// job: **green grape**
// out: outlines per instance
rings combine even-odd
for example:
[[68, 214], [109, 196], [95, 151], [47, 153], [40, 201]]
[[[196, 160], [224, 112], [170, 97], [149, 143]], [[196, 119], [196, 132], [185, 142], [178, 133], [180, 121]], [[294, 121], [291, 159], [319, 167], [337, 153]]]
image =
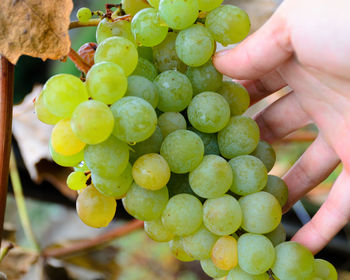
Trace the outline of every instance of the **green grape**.
[[132, 175], [136, 183], [140, 186], [146, 189], [151, 190], [158, 190], [164, 187], [168, 182], [170, 178], [170, 169], [167, 163], [163, 157], [158, 154], [153, 153], [151, 154], [147, 154], [142, 156], [137, 159], [133, 166], [132, 171]]
[[204, 272], [209, 276], [215, 278], [225, 277], [228, 273], [228, 271], [217, 268], [210, 258], [209, 259], [203, 260], [200, 261], [200, 264]]
[[203, 143], [201, 139], [198, 135], [193, 132], [185, 130], [177, 130], [168, 135], [164, 140], [161, 147], [160, 153], [165, 159], [168, 163], [172, 172], [180, 174], [187, 173], [195, 169], [199, 165], [203, 158], [204, 152], [204, 147]]
[[121, 20], [111, 21], [107, 18], [103, 18], [100, 22], [97, 27], [96, 32], [96, 40], [98, 44], [99, 44], [106, 39], [110, 37], [117, 36], [123, 37], [127, 39], [132, 42], [134, 41], [133, 34], [132, 36], [131, 29], [131, 24], [129, 21], [125, 20]]
[[221, 86], [218, 90], [217, 92], [223, 96], [229, 104], [232, 117], [233, 116], [238, 115], [242, 115], [248, 108], [250, 104], [250, 96], [246, 89], [241, 85], [238, 83], [231, 81], [224, 81]]
[[227, 278], [226, 280], [266, 280], [270, 280], [269, 274], [265, 273], [258, 275], [252, 275], [248, 273], [243, 270], [238, 266], [236, 267], [228, 273]]
[[106, 140], [111, 134], [113, 130], [114, 124], [114, 120], [113, 115], [109, 107], [105, 103], [95, 100], [88, 100], [78, 105], [73, 113], [71, 121], [71, 127], [74, 133], [79, 139], [85, 143], [92, 145], [100, 143]]
[[78, 21], [83, 22], [87, 22], [91, 19], [92, 15], [92, 13], [90, 9], [86, 7], [82, 7], [84, 8], [80, 8], [77, 12], [76, 16], [78, 20]]
[[84, 160], [84, 150], [83, 150], [76, 154], [75, 155], [65, 156], [58, 153], [52, 148], [51, 141], [49, 144], [49, 151], [52, 158], [54, 162], [61, 166], [67, 167], [71, 167], [75, 166]]
[[131, 29], [136, 42], [139, 45], [150, 47], [156, 46], [162, 42], [166, 38], [168, 31], [168, 27], [161, 25], [160, 21], [157, 14], [157, 10], [153, 8], [148, 8], [140, 11], [133, 17], [131, 24]]
[[236, 232], [241, 225], [242, 221], [242, 212], [239, 204], [237, 200], [233, 197], [229, 195], [224, 195], [219, 198], [209, 199], [204, 203], [203, 208], [203, 222], [207, 229], [213, 233], [221, 236], [233, 234], [235, 232]]
[[[209, 91], [215, 92], [219, 89], [222, 84], [223, 75], [217, 71], [213, 64], [211, 60], [201, 66], [197, 67], [189, 67], [187, 70], [186, 75], [190, 80], [192, 84], [194, 95], [196, 95], [202, 92]], [[226, 99], [229, 104], [231, 103]]]
[[159, 153], [160, 151], [161, 145], [163, 141], [163, 137], [160, 128], [157, 126], [155, 131], [152, 135], [151, 137], [144, 141], [137, 143], [131, 148], [136, 152], [131, 152], [131, 156], [136, 157], [135, 161], [138, 157], [139, 157], [145, 154], [154, 153]]
[[238, 256], [239, 266], [246, 272], [250, 274], [257, 275], [261, 274], [265, 272], [272, 267], [276, 256], [273, 244], [271, 242], [268, 238], [262, 235], [247, 233], [240, 236], [238, 240]]
[[146, 2], [148, 1], [140, 0], [123, 0], [121, 1], [123, 9], [127, 13], [125, 14], [129, 14], [133, 16], [137, 14], [136, 13], [143, 9], [148, 8], [151, 6]]
[[188, 178], [188, 174], [178, 174], [172, 173], [169, 181], [167, 185], [168, 186], [169, 196], [170, 198], [176, 195], [184, 193], [190, 194], [194, 196], [196, 196], [196, 195], [192, 190], [190, 186]]
[[259, 192], [250, 194], [239, 199], [239, 201], [242, 211], [243, 217], [242, 228], [248, 232], [252, 233], [263, 234], [268, 233], [274, 230], [279, 225], [281, 221], [282, 213], [281, 207], [279, 203], [275, 197], [269, 193], [265, 192]]
[[243, 116], [233, 116], [230, 120], [226, 127], [218, 133], [218, 143], [221, 154], [226, 158], [231, 159], [237, 156], [251, 154], [257, 146], [259, 141], [260, 135], [259, 128], [255, 121], [250, 118]]
[[76, 166], [74, 167], [74, 171], [90, 172], [88, 171], [90, 171], [85, 162], [81, 162]]
[[276, 159], [276, 155], [274, 150], [270, 144], [266, 142], [260, 140], [256, 148], [251, 154], [251, 155], [256, 157], [260, 159], [264, 164], [266, 166], [268, 173], [272, 169], [275, 163]]
[[282, 223], [280, 223], [276, 229], [264, 235], [268, 238], [269, 238], [273, 245], [276, 246], [280, 244], [281, 243], [286, 241], [286, 232], [284, 228]]
[[327, 280], [337, 280], [338, 278], [337, 272], [333, 265], [327, 261], [322, 259], [315, 259], [315, 269], [314, 274], [322, 279]]
[[143, 58], [147, 60], [152, 63], [153, 63], [153, 49], [151, 47], [139, 46], [138, 45], [137, 49], [139, 57], [139, 58]]
[[220, 6], [223, 1], [224, 0], [198, 0], [199, 4], [199, 10], [204, 11], [210, 11]]
[[129, 149], [127, 145], [111, 135], [106, 141], [96, 145], [87, 145], [84, 151], [84, 158], [87, 165], [92, 172], [99, 176], [107, 179], [111, 179], [116, 178], [121, 175], [124, 171], [128, 164], [129, 156]]
[[213, 133], [217, 132], [221, 130], [226, 126], [230, 119], [230, 110], [229, 105], [225, 99], [220, 95], [214, 92], [204, 92], [195, 96], [188, 107], [187, 112], [188, 118], [193, 127], [202, 132], [209, 133]]
[[83, 150], [86, 144], [79, 139], [73, 132], [71, 128], [71, 123], [69, 119], [63, 119], [57, 123], [52, 131], [51, 138], [51, 144], [54, 150], [58, 153], [64, 156], [70, 156], [78, 153]]
[[155, 82], [159, 92], [159, 102], [158, 107], [160, 111], [167, 112], [179, 112], [183, 110], [190, 104], [193, 94], [191, 82], [189, 80], [185, 75], [177, 71], [173, 70], [168, 70], [158, 75], [154, 82]]
[[144, 77], [140, 76], [129, 76], [128, 79], [128, 90], [127, 88], [126, 96], [135, 96], [143, 99], [150, 103], [153, 108], [156, 108], [158, 104], [159, 100], [159, 96], [158, 91], [155, 85], [149, 80]]
[[154, 132], [156, 128], [157, 124], [157, 116], [153, 108], [150, 103], [141, 98], [133, 96], [127, 96], [118, 101], [111, 106], [111, 110], [114, 116], [115, 120], [115, 124], [113, 132], [113, 135], [125, 142], [129, 143], [136, 142], [140, 142], [145, 140], [151, 136]]
[[245, 155], [243, 156], [239, 156], [234, 158], [229, 161], [229, 165], [231, 166], [233, 174], [233, 181], [230, 190], [234, 193], [242, 196], [246, 195], [260, 191], [265, 187], [268, 177], [266, 169], [263, 163], [259, 159], [249, 155]]
[[237, 43], [243, 40], [248, 34], [250, 30], [250, 21], [248, 16], [245, 11], [235, 6], [231, 5], [223, 5], [209, 12], [206, 18], [205, 26], [209, 29], [215, 40], [225, 46], [231, 44]]
[[183, 262], [189, 262], [194, 261], [194, 259], [188, 255], [184, 249], [183, 244], [183, 238], [179, 237], [174, 237], [174, 239], [169, 242], [169, 246], [172, 254], [179, 260]]
[[153, 7], [158, 9], [159, 4], [160, 0], [147, 0], [149, 4]]
[[79, 195], [76, 202], [76, 207], [78, 215], [83, 222], [87, 225], [95, 228], [106, 227], [112, 220], [115, 214], [117, 205], [115, 199], [110, 197], [105, 196], [97, 191], [91, 184], [83, 190]]
[[167, 242], [171, 241], [174, 237], [173, 233], [164, 227], [162, 223], [160, 218], [158, 219], [144, 222], [144, 229], [147, 235], [153, 240], [159, 242]]
[[68, 187], [73, 190], [80, 190], [85, 188], [86, 186], [87, 177], [84, 172], [80, 171], [75, 171], [71, 173], [70, 174], [67, 178], [67, 180], [66, 182]]
[[288, 197], [288, 188], [284, 181], [279, 177], [272, 175], [268, 175], [268, 179], [265, 187], [264, 187], [263, 191], [270, 193], [275, 196], [275, 197], [279, 202], [282, 207], [286, 204]]
[[175, 30], [181, 30], [186, 28], [190, 26], [195, 22], [197, 18], [199, 13], [198, 0], [161, 0], [159, 3], [159, 14], [161, 19], [164, 20], [167, 25], [171, 28]]
[[187, 129], [194, 132], [202, 139], [205, 149], [204, 154], [207, 155], [213, 154], [216, 155], [220, 155], [220, 153], [217, 140], [217, 135], [215, 134], [210, 134], [201, 132], [192, 127], [190, 127]]
[[276, 260], [272, 268], [273, 273], [279, 278], [282, 279], [294, 280], [307, 279], [311, 276], [314, 270], [314, 258], [311, 252], [306, 248], [300, 244], [292, 241], [279, 244], [275, 249], [276, 253]]
[[216, 267], [223, 270], [230, 270], [237, 266], [238, 261], [237, 250], [237, 242], [235, 238], [231, 236], [223, 236], [218, 239], [214, 245], [211, 252], [211, 259]]
[[128, 163], [127, 166], [123, 172], [117, 177], [109, 179], [110, 178], [104, 178], [100, 176], [93, 172], [91, 174], [91, 178], [94, 185], [97, 190], [101, 193], [107, 196], [117, 198], [117, 199], [121, 198], [126, 194], [130, 187], [133, 181], [131, 164]]
[[88, 100], [88, 93], [86, 88], [83, 82], [78, 78], [72, 75], [68, 74], [57, 74], [59, 75], [52, 76], [45, 84], [42, 91], [45, 106], [50, 113], [57, 116], [61, 118], [70, 118], [75, 108], [81, 103]]
[[172, 197], [167, 204], [162, 214], [162, 221], [163, 225], [175, 235], [182, 236], [187, 236], [192, 234], [199, 228], [202, 223], [202, 217], [203, 211], [201, 202], [195, 197], [189, 194], [179, 194]]
[[214, 198], [219, 197], [223, 195], [229, 190], [232, 183], [233, 176], [231, 168], [227, 161], [221, 157], [216, 155], [208, 155], [203, 157], [202, 161], [197, 168], [190, 172], [189, 178], [189, 182], [192, 189], [195, 193], [201, 197], [206, 198]]
[[126, 91], [128, 86], [128, 82], [123, 70], [120, 66], [114, 63], [110, 62], [101, 62], [93, 65], [87, 74], [86, 79], [86, 85], [89, 93], [92, 98], [99, 101], [103, 102], [107, 104], [111, 104], [123, 97]]
[[175, 45], [177, 34], [176, 32], [169, 32], [167, 36], [163, 42], [157, 46], [153, 47], [153, 53], [155, 66], [157, 67], [160, 72], [164, 72], [168, 70], [177, 70], [182, 73], [186, 71], [187, 66], [179, 59], [176, 52]]
[[50, 112], [45, 105], [43, 95], [43, 91], [41, 91], [39, 95], [36, 97], [34, 105], [35, 105], [35, 112], [37, 116], [38, 119], [42, 122], [50, 125], [54, 125], [62, 119], [62, 118], [55, 115]]
[[187, 124], [185, 119], [181, 113], [175, 112], [166, 112], [159, 116], [158, 121], [158, 125], [160, 128], [162, 132], [162, 134], [164, 138], [168, 136], [171, 133], [177, 130], [186, 130]]
[[115, 36], [106, 39], [99, 44], [96, 50], [95, 55], [95, 63], [104, 62], [102, 61], [112, 62], [122, 67], [124, 71], [126, 76], [129, 76], [135, 69], [137, 65], [138, 59], [138, 54], [137, 50], [135, 46], [132, 42], [127, 39], [120, 37]]
[[176, 52], [179, 58], [187, 65], [193, 67], [197, 67], [205, 64], [210, 58], [213, 54], [215, 49], [215, 42], [213, 38], [208, 29], [203, 26], [198, 24], [195, 24], [190, 27], [184, 30], [180, 31], [176, 39]]
[[152, 81], [157, 77], [158, 73], [153, 63], [152, 63], [148, 60], [142, 57], [139, 57], [138, 63], [136, 68], [132, 74], [134, 76], [141, 76], [146, 78], [151, 81]]
[[130, 188], [125, 197], [122, 201], [125, 209], [128, 213], [139, 220], [148, 221], [154, 220], [159, 218], [162, 214], [163, 209], [166, 207], [169, 198], [168, 191], [166, 186], [159, 190], [154, 191], [148, 190], [139, 186], [135, 183], [133, 183]]

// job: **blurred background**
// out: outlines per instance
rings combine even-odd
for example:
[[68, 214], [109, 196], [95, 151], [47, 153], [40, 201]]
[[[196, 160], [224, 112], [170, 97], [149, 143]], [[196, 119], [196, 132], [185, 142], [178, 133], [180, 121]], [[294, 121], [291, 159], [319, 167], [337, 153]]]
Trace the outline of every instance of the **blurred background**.
[[[10, 279], [22, 279], [29, 280], [38, 279], [63, 280], [67, 279], [102, 280], [116, 279], [135, 280], [142, 279], [147, 280], [170, 279], [189, 280], [210, 279], [201, 272], [199, 262], [181, 263], [172, 256], [167, 245], [153, 242], [140, 230], [106, 244], [102, 243], [90, 250], [78, 250], [67, 256], [59, 255], [42, 260], [38, 248], [44, 249], [74, 246], [78, 240], [89, 240], [121, 226], [131, 219], [119, 203], [116, 217], [109, 227], [104, 229], [92, 229], [82, 223], [75, 212], [75, 203], [76, 193], [68, 189], [65, 184], [65, 179], [70, 170], [58, 166], [51, 162], [48, 155], [48, 138], [50, 134], [50, 128], [40, 123], [34, 115], [33, 98], [40, 90], [40, 86], [51, 76], [58, 73], [69, 73], [79, 76], [79, 72], [70, 60], [64, 62], [44, 61], [22, 55], [15, 69], [15, 94], [14, 127], [13, 151], [23, 189], [30, 222], [33, 229], [33, 239], [24, 230], [18, 214], [21, 205], [17, 206], [13, 193], [16, 188], [10, 181], [5, 221], [5, 242], [13, 242], [17, 245], [0, 264], [0, 271], [4, 271]], [[324, 182], [312, 191], [288, 213], [282, 218], [289, 238], [315, 213], [326, 198], [331, 187], [341, 170], [340, 165]], [[311, 125], [274, 144], [277, 156], [277, 162], [271, 174], [282, 176], [302, 154], [317, 135], [317, 128]], [[348, 224], [317, 257], [323, 258], [333, 263], [339, 271], [339, 279], [350, 279], [350, 227]], [[236, 5], [246, 10], [252, 20], [252, 32], [264, 23], [282, 1], [276, 0], [237, 0], [224, 2]], [[95, 27], [90, 27], [71, 30], [72, 48], [76, 50], [85, 42], [95, 42]], [[85, 6], [93, 10], [104, 9], [104, 4], [111, 1], [100, 0], [80, 1], [76, 0], [71, 20], [75, 20], [75, 15], [78, 8]], [[251, 116], [286, 93], [281, 91], [248, 109], [247, 115]], [[14, 182], [16, 182], [16, 170], [12, 164], [11, 170]]]

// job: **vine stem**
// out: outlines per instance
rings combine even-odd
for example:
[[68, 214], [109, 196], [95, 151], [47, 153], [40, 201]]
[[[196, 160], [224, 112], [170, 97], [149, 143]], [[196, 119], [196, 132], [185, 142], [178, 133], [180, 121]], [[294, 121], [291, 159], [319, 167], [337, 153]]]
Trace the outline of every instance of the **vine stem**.
[[88, 65], [84, 60], [74, 49], [70, 48], [70, 53], [69, 51], [68, 57], [71, 59], [78, 69], [86, 74], [89, 70], [91, 66]]
[[22, 189], [22, 186], [16, 163], [15, 157], [13, 151], [11, 151], [10, 160], [10, 176], [16, 202], [20, 220], [26, 237], [30, 243], [32, 248], [38, 253], [40, 252], [40, 248], [38, 243], [35, 238], [29, 219], [24, 197]]
[[2, 238], [4, 217], [6, 205], [8, 181], [9, 167], [10, 151], [11, 147], [12, 125], [12, 118], [13, 96], [14, 74], [14, 65], [7, 60], [4, 56], [0, 55], [0, 248]]
[[89, 239], [83, 240], [76, 242], [69, 247], [56, 248], [44, 250], [42, 253], [43, 256], [47, 258], [52, 257], [56, 258], [65, 257], [77, 254], [82, 252], [102, 245], [111, 241], [115, 239], [126, 235], [143, 227], [143, 221], [135, 220], [129, 222], [122, 226], [111, 230], [96, 237]]
[[73, 29], [83, 27], [90, 27], [97, 26], [99, 24], [100, 20], [101, 19], [90, 19], [90, 20], [86, 22], [74, 21], [70, 23], [69, 28], [69, 29]]
[[2, 249], [0, 253], [0, 264], [2, 261], [8, 253], [10, 250], [14, 248], [14, 245], [12, 243], [8, 243], [7, 246]]

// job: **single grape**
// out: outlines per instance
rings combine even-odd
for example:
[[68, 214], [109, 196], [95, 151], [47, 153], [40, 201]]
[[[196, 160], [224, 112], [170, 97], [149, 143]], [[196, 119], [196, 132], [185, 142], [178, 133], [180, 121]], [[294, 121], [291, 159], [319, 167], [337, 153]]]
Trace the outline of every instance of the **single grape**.
[[90, 171], [85, 162], [81, 162], [76, 166], [74, 167], [74, 171], [90, 172], [88, 171]]
[[162, 132], [162, 134], [164, 138], [168, 136], [171, 133], [177, 130], [186, 130], [187, 124], [185, 119], [181, 113], [175, 112], [166, 112], [159, 116], [158, 121], [158, 125], [160, 128]]
[[127, 14], [131, 14], [132, 16], [136, 15], [136, 13], [143, 9], [148, 8], [151, 6], [146, 2], [148, 1], [140, 0], [123, 0], [121, 1], [123, 9], [126, 13]]
[[338, 278], [337, 272], [333, 265], [327, 261], [322, 259], [315, 259], [315, 267], [314, 274], [322, 279], [333, 280], [337, 280]]
[[228, 273], [228, 271], [217, 268], [210, 258], [209, 259], [203, 260], [200, 261], [200, 264], [204, 272], [209, 276], [215, 278], [225, 277]]
[[66, 182], [68, 187], [73, 190], [80, 190], [85, 188], [86, 186], [87, 177], [84, 172], [80, 171], [75, 171], [71, 173], [70, 174], [67, 178], [67, 180]]
[[99, 44], [106, 39], [114, 36], [118, 36], [123, 37], [127, 39], [132, 42], [134, 41], [133, 34], [132, 36], [131, 29], [131, 24], [129, 21], [125, 20], [121, 20], [111, 21], [107, 18], [103, 18], [100, 22], [97, 27], [96, 32], [96, 40], [98, 44]]
[[84, 61], [86, 63], [90, 66], [90, 67], [94, 65], [94, 55], [97, 48], [97, 44], [93, 42], [89, 42], [84, 44], [79, 48], [78, 53]]
[[139, 57], [137, 66], [133, 73], [131, 74], [134, 76], [142, 76], [146, 78], [151, 81], [152, 81], [157, 77], [158, 73], [155, 67], [155, 65], [148, 60], [142, 57]]
[[116, 202], [114, 198], [109, 197], [105, 196], [97, 191], [91, 184], [81, 192], [78, 197], [76, 203], [76, 207], [78, 215], [83, 222], [88, 226], [98, 228], [102, 227], [106, 227], [112, 220], [115, 214], [116, 210]]
[[75, 135], [82, 141], [87, 144], [94, 145], [102, 142], [106, 140], [111, 134], [113, 130], [114, 124], [114, 120], [113, 115], [109, 107], [105, 104], [100, 101], [94, 100], [88, 100], [78, 105], [73, 113], [71, 121], [71, 127]]
[[130, 156], [136, 159], [141, 156], [145, 154], [154, 153], [159, 153], [160, 151], [161, 145], [163, 141], [163, 137], [160, 129], [157, 125], [155, 132], [147, 140], [137, 143], [131, 148], [135, 151], [133, 153], [132, 150]]
[[126, 96], [135, 96], [141, 98], [145, 100], [151, 104], [153, 108], [156, 108], [158, 104], [159, 100], [159, 96], [158, 91], [155, 85], [149, 80], [144, 77], [140, 76], [129, 76], [128, 79], [128, 86], [126, 94]]
[[284, 181], [279, 177], [272, 175], [268, 175], [268, 179], [263, 191], [270, 193], [275, 196], [275, 197], [279, 202], [282, 207], [286, 204], [288, 197], [288, 188]]
[[167, 242], [171, 241], [174, 237], [173, 233], [164, 227], [162, 223], [160, 218], [158, 219], [144, 222], [144, 229], [147, 235], [153, 240], [159, 242]]
[[217, 92], [223, 96], [229, 104], [232, 117], [233, 116], [238, 115], [242, 115], [248, 108], [250, 104], [250, 96], [246, 89], [241, 85], [238, 83], [231, 81], [224, 81], [221, 86], [218, 90]]
[[84, 150], [83, 150], [76, 154], [68, 156], [65, 156], [58, 153], [52, 148], [51, 141], [49, 144], [49, 151], [52, 158], [54, 162], [61, 166], [67, 167], [71, 167], [75, 166], [84, 160]]
[[198, 0], [199, 4], [199, 10], [204, 11], [210, 11], [220, 6], [223, 1], [224, 0]]
[[194, 259], [188, 255], [184, 249], [183, 244], [183, 238], [179, 237], [174, 237], [174, 239], [169, 242], [169, 246], [172, 254], [179, 260], [183, 262], [189, 262], [194, 261]]
[[211, 259], [217, 268], [224, 270], [230, 270], [237, 266], [238, 261], [237, 250], [237, 243], [236, 239], [231, 236], [223, 236], [218, 239], [214, 245], [211, 252]]
[[208, 29], [203, 26], [198, 24], [195, 24], [190, 27], [184, 30], [180, 31], [176, 39], [176, 52], [179, 58], [187, 65], [193, 67], [197, 67], [205, 64], [210, 58], [213, 55], [215, 47], [215, 43], [213, 38]]
[[195, 169], [199, 165], [203, 158], [204, 152], [204, 147], [203, 143], [201, 139], [198, 135], [193, 132], [185, 130], [177, 130], [168, 135], [164, 140], [162, 144], [160, 153], [165, 159], [168, 163], [171, 171], [180, 174], [187, 173]]
[[282, 223], [280, 223], [277, 228], [270, 232], [264, 235], [268, 238], [269, 238], [273, 245], [276, 246], [280, 244], [281, 243], [286, 241], [286, 232], [284, 228]]
[[92, 15], [92, 13], [90, 9], [86, 7], [81, 7], [83, 8], [80, 8], [77, 12], [76, 16], [78, 20], [79, 21], [84, 23], [89, 21], [91, 19]]
[[[235, 279], [244, 280], [270, 280], [269, 274], [265, 273], [258, 275], [253, 275], [248, 273], [243, 270], [238, 266], [235, 267], [235, 268], [228, 273], [227, 278], [226, 280], [237, 280]], [[278, 280], [277, 278], [276, 280]]]
[[268, 172], [272, 169], [275, 163], [276, 159], [276, 155], [274, 150], [270, 144], [266, 142], [260, 140], [256, 148], [251, 154], [252, 155], [258, 158], [263, 162], [266, 167]]
[[204, 154], [207, 155], [213, 154], [216, 155], [220, 155], [219, 147], [218, 146], [217, 135], [215, 134], [210, 134], [201, 132], [192, 127], [190, 127], [187, 129], [194, 132], [202, 139], [204, 146], [205, 150]]
[[47, 124], [54, 125], [59, 122], [62, 118], [55, 115], [50, 112], [45, 105], [43, 95], [43, 91], [41, 91], [39, 95], [36, 97], [35, 102], [35, 112], [37, 116], [38, 119], [42, 122]]

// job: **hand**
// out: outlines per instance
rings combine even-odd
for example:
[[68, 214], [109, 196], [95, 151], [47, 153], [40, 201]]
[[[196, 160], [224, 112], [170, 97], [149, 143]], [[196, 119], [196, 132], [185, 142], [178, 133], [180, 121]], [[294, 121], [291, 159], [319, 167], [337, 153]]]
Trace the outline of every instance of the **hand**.
[[254, 103], [288, 85], [292, 90], [288, 94], [269, 106], [254, 117], [260, 128], [262, 140], [273, 142], [310, 123], [315, 123], [319, 130], [317, 138], [283, 178], [289, 187], [290, 196], [284, 211], [288, 210], [299, 199], [325, 179], [333, 171], [340, 161], [343, 163], [343, 170], [333, 186], [327, 199], [310, 222], [297, 232], [293, 240], [306, 245], [314, 254], [322, 249], [350, 219], [350, 28], [350, 19], [348, 15], [350, 2], [346, 0], [331, 1], [321, 0], [285, 0], [268, 22], [259, 30], [233, 49], [216, 54], [213, 61], [219, 71], [240, 81], [248, 90]]

